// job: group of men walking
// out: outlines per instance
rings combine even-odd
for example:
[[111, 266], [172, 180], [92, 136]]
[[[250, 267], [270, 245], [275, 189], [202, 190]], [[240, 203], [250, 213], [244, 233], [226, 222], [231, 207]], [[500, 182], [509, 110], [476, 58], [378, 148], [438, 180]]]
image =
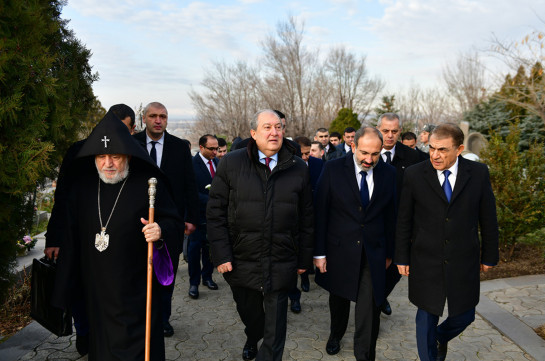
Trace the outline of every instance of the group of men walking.
[[[486, 166], [460, 157], [463, 147], [463, 132], [454, 124], [444, 123], [431, 130], [427, 158], [399, 141], [403, 124], [395, 113], [382, 114], [376, 127], [347, 128], [342, 137], [319, 127], [312, 142], [308, 137], [285, 138], [286, 116], [277, 110], [261, 110], [250, 121], [250, 138], [239, 141], [237, 149], [226, 154], [226, 146], [210, 133], [199, 138], [199, 152], [192, 157], [188, 143], [165, 132], [169, 113], [161, 103], [149, 103], [144, 110], [146, 130], [131, 137], [120, 116], [111, 110], [61, 172], [69, 175], [65, 195], [55, 194], [67, 205], [55, 204], [68, 219], [67, 226], [48, 228], [47, 255], [58, 257], [62, 268], [56, 304], [62, 307], [84, 304], [89, 322], [89, 360], [140, 359], [143, 352], [143, 315], [135, 311], [142, 306], [143, 285], [131, 286], [143, 280], [146, 242], [153, 242], [158, 261], [154, 263], [155, 301], [152, 340], [152, 360], [164, 360], [163, 338], [175, 333], [169, 322], [174, 281], [185, 234], [191, 298], [198, 299], [200, 283], [212, 290], [219, 289], [212, 276], [214, 266], [229, 284], [247, 337], [241, 352], [243, 360], [281, 360], [286, 339], [288, 298], [292, 312], [302, 312], [297, 281], [301, 274], [301, 288], [308, 292], [308, 274], [316, 269], [316, 283], [329, 292], [330, 335], [324, 349], [331, 355], [338, 353], [349, 321], [350, 302], [355, 302], [354, 354], [357, 360], [374, 360], [381, 312], [392, 313], [387, 298], [402, 274], [409, 277], [409, 300], [419, 308], [416, 317], [417, 348], [421, 360], [445, 360], [448, 342], [472, 323], [479, 294], [479, 270], [485, 271], [498, 263], [498, 234], [494, 200]], [[144, 210], [148, 209], [139, 182], [147, 175], [158, 176], [162, 187], [157, 222], [148, 224]], [[103, 250], [96, 244], [109, 236], [111, 240]], [[131, 257], [129, 269], [120, 270], [125, 257]], [[438, 326], [446, 302], [449, 316]], [[110, 333], [102, 331], [109, 323], [119, 325]], [[128, 303], [135, 307], [120, 312], [115, 308]], [[65, 235], [62, 243], [53, 240], [56, 233]], [[80, 285], [76, 298], [70, 284]], [[126, 239], [121, 230], [136, 233]], [[99, 281], [110, 286], [99, 291]], [[142, 336], [142, 345], [131, 343]]]

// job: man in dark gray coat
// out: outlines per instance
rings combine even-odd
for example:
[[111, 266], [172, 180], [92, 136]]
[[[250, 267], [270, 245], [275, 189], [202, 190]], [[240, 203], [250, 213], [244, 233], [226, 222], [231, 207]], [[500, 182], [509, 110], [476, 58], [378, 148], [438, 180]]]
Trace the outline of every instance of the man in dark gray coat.
[[[258, 360], [281, 360], [285, 343], [287, 318], [287, 292], [296, 285], [297, 275], [312, 267], [313, 235], [313, 215], [312, 194], [307, 166], [302, 159], [294, 156], [295, 149], [288, 143], [283, 143], [281, 119], [273, 110], [262, 110], [255, 115], [250, 124], [252, 138], [247, 147], [227, 154], [219, 164], [211, 187], [207, 209], [207, 228], [212, 262], [230, 285], [238, 312], [244, 324], [247, 338], [243, 351], [243, 360], [251, 360], [257, 356]], [[263, 338], [262, 346], [257, 351], [257, 342]]]
[[[409, 277], [409, 300], [417, 307], [416, 326], [418, 354], [421, 360], [445, 360], [448, 341], [457, 336], [475, 319], [475, 307], [479, 301], [480, 281], [479, 270], [486, 271], [497, 264], [499, 258], [498, 245], [498, 229], [495, 202], [486, 165], [464, 159], [460, 155], [463, 150], [464, 134], [456, 124], [445, 123], [438, 126], [432, 131], [429, 143], [430, 159], [410, 167], [405, 172], [396, 231], [395, 261], [401, 274]], [[438, 326], [439, 318], [443, 312], [446, 302], [448, 306], [448, 318]]]

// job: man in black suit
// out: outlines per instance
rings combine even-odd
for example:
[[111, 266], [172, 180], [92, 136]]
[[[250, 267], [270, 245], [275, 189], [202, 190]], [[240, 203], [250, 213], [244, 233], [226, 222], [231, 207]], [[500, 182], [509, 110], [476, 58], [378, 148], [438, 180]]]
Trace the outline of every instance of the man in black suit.
[[[475, 319], [475, 306], [479, 303], [480, 270], [486, 271], [497, 264], [499, 258], [498, 245], [498, 228], [494, 196], [492, 191], [487, 165], [467, 160], [460, 156], [463, 149], [464, 134], [456, 124], [445, 123], [438, 126], [432, 131], [429, 143], [430, 161], [422, 162], [408, 169], [405, 173], [396, 232], [396, 242], [395, 261], [401, 274], [409, 277], [409, 299], [418, 309], [416, 319], [416, 331], [418, 352], [421, 360], [445, 360], [448, 341], [457, 336]], [[446, 301], [448, 305], [448, 318], [438, 326]]]
[[218, 286], [212, 279], [213, 266], [210, 260], [209, 251], [209, 247], [206, 235], [206, 208], [209, 196], [209, 189], [216, 172], [216, 168], [219, 161], [216, 157], [219, 147], [217, 138], [210, 134], [206, 134], [199, 138], [199, 151], [193, 158], [193, 167], [198, 190], [199, 202], [199, 220], [196, 231], [189, 235], [188, 254], [188, 269], [190, 285], [189, 292], [189, 296], [196, 300], [199, 296], [198, 287], [202, 279], [202, 284], [213, 290], [217, 290]]
[[319, 141], [323, 145], [324, 149], [324, 154], [322, 158], [323, 161], [334, 159], [339, 157], [339, 153], [335, 145], [332, 144], [329, 139], [330, 138], [329, 131], [325, 128], [318, 128], [314, 137], [314, 141]]
[[338, 158], [342, 157], [348, 153], [350, 152], [352, 144], [353, 144], [356, 131], [353, 127], [347, 127], [344, 131], [343, 138], [343, 142], [341, 143], [337, 146], [338, 152]]
[[429, 158], [429, 154], [421, 150], [416, 146], [417, 144], [417, 137], [415, 133], [408, 131], [410, 132], [406, 132], [402, 133], [401, 138], [401, 142], [405, 145], [417, 151], [421, 160], [428, 160]]
[[394, 226], [396, 217], [395, 204], [395, 169], [380, 160], [380, 153], [382, 146], [382, 134], [374, 127], [362, 127], [356, 132], [352, 150], [345, 157], [326, 162], [322, 175], [319, 180], [315, 199], [316, 227], [315, 265], [319, 270], [316, 277], [316, 282], [330, 292], [329, 303], [331, 318], [330, 334], [325, 351], [332, 356], [340, 351], [340, 341], [345, 333], [348, 322], [351, 301], [356, 302], [355, 314], [354, 354], [357, 360], [375, 360], [375, 351], [380, 321], [380, 307], [385, 300], [386, 270], [390, 267], [394, 251]]
[[[134, 135], [137, 141], [146, 148], [151, 157], [163, 172], [168, 180], [174, 196], [174, 200], [180, 215], [185, 222], [179, 226], [187, 236], [193, 233], [199, 220], [198, 201], [198, 196], [192, 162], [190, 149], [187, 142], [166, 132], [168, 120], [168, 112], [165, 106], [158, 102], [151, 102], [143, 109], [143, 117], [146, 124], [146, 130]], [[169, 286], [162, 287], [162, 308], [164, 332], [166, 337], [172, 336], [174, 332], [169, 322], [174, 283]], [[170, 251], [175, 276], [178, 268], [179, 256], [182, 250], [182, 239], [180, 239], [179, 249]]]
[[[390, 164], [396, 168], [396, 202], [398, 203], [402, 189], [404, 170], [408, 167], [419, 162], [420, 158], [417, 152], [398, 141], [401, 134], [401, 122], [398, 115], [394, 113], [384, 113], [379, 118], [376, 128], [382, 133], [383, 139], [383, 146], [381, 152], [382, 160], [388, 164]], [[395, 267], [392, 267], [388, 276], [388, 284], [386, 298], [389, 294], [395, 285], [399, 281], [400, 276]], [[381, 307], [382, 312], [387, 315], [391, 315], [392, 311], [387, 298]]]
[[[311, 141], [308, 137], [301, 136], [294, 139], [295, 142], [300, 145], [303, 161], [307, 164], [313, 193], [315, 192], [316, 186], [323, 167], [324, 162], [321, 159], [310, 156]], [[301, 313], [301, 306], [300, 302], [301, 292], [296, 286], [291, 290], [289, 291], [288, 296], [290, 300], [290, 308], [293, 313]], [[310, 288], [309, 274], [314, 274], [313, 270], [308, 270], [301, 274], [301, 289], [305, 292], [309, 292]]]

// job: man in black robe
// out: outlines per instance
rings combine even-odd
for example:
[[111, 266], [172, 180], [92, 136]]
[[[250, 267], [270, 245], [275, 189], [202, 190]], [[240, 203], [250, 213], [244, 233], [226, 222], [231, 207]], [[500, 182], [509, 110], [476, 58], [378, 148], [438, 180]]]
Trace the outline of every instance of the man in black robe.
[[[130, 135], [126, 128], [112, 112], [108, 112], [86, 141], [73, 163], [81, 162], [90, 166], [78, 168], [79, 173], [70, 190], [68, 199], [67, 220], [68, 227], [58, 260], [59, 264], [54, 304], [65, 309], [70, 304], [76, 284], [81, 285], [89, 319], [89, 360], [140, 360], [144, 359], [145, 337], [147, 259], [147, 242], [154, 242], [154, 267], [151, 327], [151, 360], [165, 360], [164, 345], [160, 308], [159, 284], [171, 284], [173, 277], [172, 265], [168, 250], [177, 249], [175, 243], [179, 237], [176, 224], [179, 219], [173, 202], [158, 170], [147, 153]], [[147, 220], [149, 207], [148, 180], [151, 176], [158, 178], [155, 212], [156, 223], [148, 224]]]

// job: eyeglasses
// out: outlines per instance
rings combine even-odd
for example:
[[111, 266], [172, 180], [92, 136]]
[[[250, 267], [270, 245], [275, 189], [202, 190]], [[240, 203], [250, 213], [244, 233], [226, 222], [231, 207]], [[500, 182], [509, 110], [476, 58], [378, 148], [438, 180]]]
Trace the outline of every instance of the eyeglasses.
[[219, 146], [218, 148], [208, 147], [204, 147], [204, 146], [202, 147], [210, 151], [215, 152], [213, 151], [217, 152], [219, 150]]

